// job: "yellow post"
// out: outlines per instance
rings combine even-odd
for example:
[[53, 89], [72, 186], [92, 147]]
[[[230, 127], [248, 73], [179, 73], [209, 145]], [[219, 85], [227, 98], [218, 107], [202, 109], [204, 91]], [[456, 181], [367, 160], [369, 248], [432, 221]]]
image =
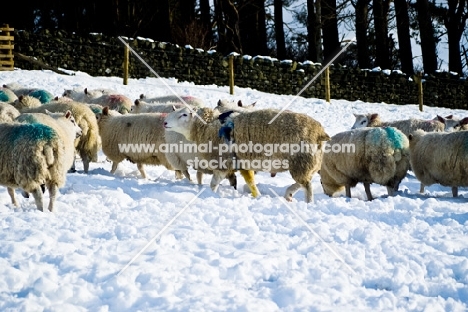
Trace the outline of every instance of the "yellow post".
[[418, 93], [419, 105], [419, 109], [422, 113], [423, 109], [423, 93], [422, 76], [422, 72], [418, 72], [415, 76], [414, 74], [414, 79], [418, 86]]
[[422, 81], [423, 83], [422, 74], [420, 71], [419, 76], [418, 88], [419, 90], [419, 109], [422, 113], [423, 109], [423, 86]]
[[330, 87], [329, 72], [329, 68], [328, 66], [325, 70], [325, 98], [328, 103], [332, 102], [331, 101], [330, 94]]
[[129, 67], [129, 49], [127, 45], [124, 46], [124, 51], [123, 76], [123, 83], [124, 85], [128, 85]]
[[234, 61], [233, 63], [234, 57], [231, 55], [229, 58], [229, 78], [230, 94], [233, 95], [234, 93]]

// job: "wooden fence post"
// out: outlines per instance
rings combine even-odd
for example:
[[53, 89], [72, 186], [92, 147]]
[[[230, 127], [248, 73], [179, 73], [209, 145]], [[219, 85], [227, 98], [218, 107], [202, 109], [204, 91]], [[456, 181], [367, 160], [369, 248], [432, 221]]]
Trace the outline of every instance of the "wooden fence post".
[[329, 69], [329, 67], [328, 66], [325, 70], [325, 98], [328, 103], [330, 103], [331, 102], [330, 89]]
[[414, 79], [418, 86], [418, 95], [419, 105], [419, 109], [422, 113], [423, 109], [423, 94], [424, 96], [423, 90], [423, 86], [422, 82], [423, 82], [422, 76], [423, 78], [422, 72], [419, 72], [414, 75]]
[[123, 76], [123, 83], [124, 85], [128, 85], [129, 67], [129, 49], [127, 45], [124, 46], [124, 51]]
[[234, 57], [235, 56], [231, 55], [229, 57], [229, 78], [230, 94], [233, 95], [234, 93], [234, 64], [233, 59], [234, 61]]
[[14, 31], [14, 29], [10, 28], [8, 24], [6, 24], [0, 28], [0, 71], [5, 70], [14, 70], [14, 59], [13, 61], [14, 55], [13, 56], [14, 43], [13, 45], [14, 37], [10, 33], [10, 31]]

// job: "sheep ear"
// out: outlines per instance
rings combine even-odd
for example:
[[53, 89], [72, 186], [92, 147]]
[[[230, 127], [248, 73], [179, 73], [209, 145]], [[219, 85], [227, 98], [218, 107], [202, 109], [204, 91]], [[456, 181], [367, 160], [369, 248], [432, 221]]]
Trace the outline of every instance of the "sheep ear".
[[222, 106], [222, 104], [221, 100], [218, 100], [217, 105], [218, 107]]
[[452, 114], [445, 117], [447, 119], [453, 119], [453, 115]]
[[242, 101], [240, 99], [238, 102], [238, 107], [242, 107], [243, 105]]
[[65, 114], [65, 118], [70, 119], [72, 116], [72, 114], [70, 110], [67, 110]]
[[109, 113], [109, 107], [107, 106], [105, 106], [102, 111], [103, 116], [104, 115], [108, 115]]
[[86, 94], [88, 94], [88, 91], [86, 87], [84, 90], [85, 95]]
[[252, 107], [253, 107], [257, 104], [256, 103], [256, 102], [253, 103], [249, 105]]
[[411, 134], [409, 134], [408, 139], [411, 141], [413, 139], [413, 135]]
[[137, 107], [140, 103], [140, 102], [137, 98], [134, 102], [134, 103]]
[[439, 115], [437, 115], [437, 120], [440, 122], [445, 124], [445, 119]]
[[58, 101], [59, 97], [57, 96], [53, 99], [56, 101]]
[[369, 119], [372, 120], [376, 119], [378, 116], [378, 114], [376, 113], [372, 113], [374, 114], [371, 114]]
[[463, 125], [468, 124], [468, 117], [466, 117], [461, 120], [460, 121], [460, 125]]
[[142, 99], [146, 98], [144, 97], [146, 96], [142, 93], [143, 94], [140, 94], [139, 98]]

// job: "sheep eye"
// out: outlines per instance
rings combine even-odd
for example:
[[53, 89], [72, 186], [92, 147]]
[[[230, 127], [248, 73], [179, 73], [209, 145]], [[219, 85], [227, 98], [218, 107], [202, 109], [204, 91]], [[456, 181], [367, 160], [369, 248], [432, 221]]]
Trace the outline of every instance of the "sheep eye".
[[365, 124], [365, 121], [363, 121], [362, 120], [361, 125]]

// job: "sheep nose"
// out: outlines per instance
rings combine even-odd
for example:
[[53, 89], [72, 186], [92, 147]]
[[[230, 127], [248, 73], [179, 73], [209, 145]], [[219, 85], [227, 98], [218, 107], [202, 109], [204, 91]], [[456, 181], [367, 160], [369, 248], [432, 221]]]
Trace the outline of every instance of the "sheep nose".
[[167, 122], [164, 122], [164, 127], [167, 127]]

